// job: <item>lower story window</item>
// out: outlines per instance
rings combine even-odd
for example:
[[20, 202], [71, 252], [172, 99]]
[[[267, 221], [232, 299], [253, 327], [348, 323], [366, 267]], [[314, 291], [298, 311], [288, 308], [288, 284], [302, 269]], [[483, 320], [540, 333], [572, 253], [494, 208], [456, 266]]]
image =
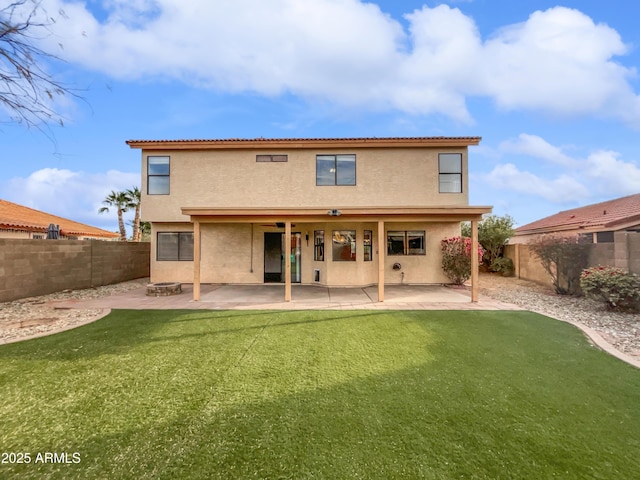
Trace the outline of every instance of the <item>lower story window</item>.
[[425, 231], [389, 231], [387, 234], [387, 255], [426, 255], [425, 242]]
[[193, 232], [159, 232], [157, 235], [157, 261], [193, 261]]
[[364, 242], [363, 251], [364, 261], [372, 261], [372, 231], [370, 230], [365, 230], [364, 233]]
[[612, 231], [605, 231], [603, 232], [598, 232], [596, 233], [596, 237], [597, 243], [613, 243], [614, 241], [614, 232]]
[[332, 257], [333, 261], [356, 261], [356, 230], [338, 230], [333, 231], [332, 240]]
[[314, 261], [324, 261], [324, 230], [318, 230], [314, 232]]

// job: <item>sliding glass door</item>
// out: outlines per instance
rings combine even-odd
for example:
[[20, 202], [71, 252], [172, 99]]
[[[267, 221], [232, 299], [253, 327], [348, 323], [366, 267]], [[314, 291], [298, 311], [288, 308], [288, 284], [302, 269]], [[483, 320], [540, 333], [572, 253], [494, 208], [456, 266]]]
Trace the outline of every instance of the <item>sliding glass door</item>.
[[[285, 234], [277, 232], [265, 232], [264, 237], [264, 283], [275, 282], [284, 282], [285, 262]], [[291, 260], [291, 283], [301, 283], [301, 259], [302, 237], [301, 233], [292, 233], [291, 238], [291, 250], [289, 253]]]

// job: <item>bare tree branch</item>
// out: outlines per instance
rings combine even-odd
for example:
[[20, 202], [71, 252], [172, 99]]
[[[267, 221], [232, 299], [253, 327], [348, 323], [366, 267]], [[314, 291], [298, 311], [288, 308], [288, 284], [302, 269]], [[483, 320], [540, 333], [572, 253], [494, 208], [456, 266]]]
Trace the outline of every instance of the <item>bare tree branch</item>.
[[[61, 58], [36, 46], [38, 40], [51, 33], [48, 27], [55, 23], [55, 18], [46, 15], [39, 0], [15, 0], [7, 6], [0, 8], [0, 108], [6, 111], [10, 121], [40, 128], [44, 124], [57, 123], [64, 125], [62, 116], [56, 110], [55, 99], [68, 94], [80, 98], [71, 88], [55, 79], [46, 69], [47, 62], [63, 62]], [[48, 19], [44, 22], [37, 20], [39, 9]], [[65, 17], [64, 12], [59, 12], [60, 16]]]

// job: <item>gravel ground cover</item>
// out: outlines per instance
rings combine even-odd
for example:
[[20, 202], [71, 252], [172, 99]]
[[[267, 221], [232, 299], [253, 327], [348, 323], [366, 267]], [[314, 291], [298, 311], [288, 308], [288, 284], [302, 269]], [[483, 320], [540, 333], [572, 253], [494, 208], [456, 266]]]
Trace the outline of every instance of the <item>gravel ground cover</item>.
[[[608, 311], [602, 305], [582, 297], [569, 297], [556, 295], [552, 288], [524, 280], [492, 274], [480, 274], [480, 293], [500, 301], [514, 304], [535, 312], [555, 318], [580, 323], [593, 329], [617, 349], [629, 355], [640, 358], [640, 314], [616, 313]], [[105, 314], [103, 309], [59, 309], [49, 303], [58, 300], [99, 298], [146, 286], [149, 278], [144, 278], [122, 283], [83, 290], [66, 291], [47, 295], [22, 299], [11, 302], [0, 303], [0, 343], [38, 334], [43, 334], [86, 323]]]
[[106, 311], [102, 309], [66, 309], [57, 308], [49, 303], [57, 300], [84, 299], [93, 299], [124, 292], [145, 286], [150, 281], [147, 277], [126, 282], [93, 288], [61, 292], [0, 303], [0, 344], [18, 339], [74, 327], [88, 322], [104, 315]]

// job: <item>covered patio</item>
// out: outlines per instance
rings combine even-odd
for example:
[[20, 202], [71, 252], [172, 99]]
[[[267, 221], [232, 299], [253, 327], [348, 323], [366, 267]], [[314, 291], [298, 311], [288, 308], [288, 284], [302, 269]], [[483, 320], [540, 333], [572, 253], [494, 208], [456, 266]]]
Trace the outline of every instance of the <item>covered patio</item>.
[[[250, 225], [268, 223], [280, 225], [284, 228], [284, 240], [283, 251], [290, 252], [292, 229], [294, 225], [319, 223], [330, 224], [365, 224], [374, 226], [375, 259], [377, 274], [372, 281], [364, 283], [370, 285], [375, 282], [375, 288], [361, 288], [362, 293], [370, 303], [381, 303], [389, 300], [385, 292], [394, 285], [385, 284], [385, 272], [388, 262], [385, 261], [387, 244], [386, 229], [395, 224], [430, 223], [458, 224], [464, 221], [471, 221], [472, 241], [472, 251], [478, 251], [478, 224], [483, 214], [491, 212], [491, 207], [475, 206], [447, 206], [443, 207], [412, 207], [374, 208], [355, 207], [341, 208], [230, 208], [182, 207], [182, 215], [188, 215], [193, 226], [193, 301], [206, 301], [201, 287], [203, 267], [202, 231], [207, 225], [222, 224], [241, 224]], [[301, 293], [318, 295], [318, 285], [312, 285], [316, 290], [305, 289], [306, 285], [292, 285], [291, 275], [292, 263], [290, 255], [284, 255], [283, 267], [283, 284], [272, 286], [271, 293], [276, 292], [285, 303], [295, 301], [293, 294], [293, 286]], [[466, 301], [478, 302], [478, 259], [476, 255], [472, 255], [470, 294]], [[211, 265], [213, 252], [207, 251], [207, 261]]]

